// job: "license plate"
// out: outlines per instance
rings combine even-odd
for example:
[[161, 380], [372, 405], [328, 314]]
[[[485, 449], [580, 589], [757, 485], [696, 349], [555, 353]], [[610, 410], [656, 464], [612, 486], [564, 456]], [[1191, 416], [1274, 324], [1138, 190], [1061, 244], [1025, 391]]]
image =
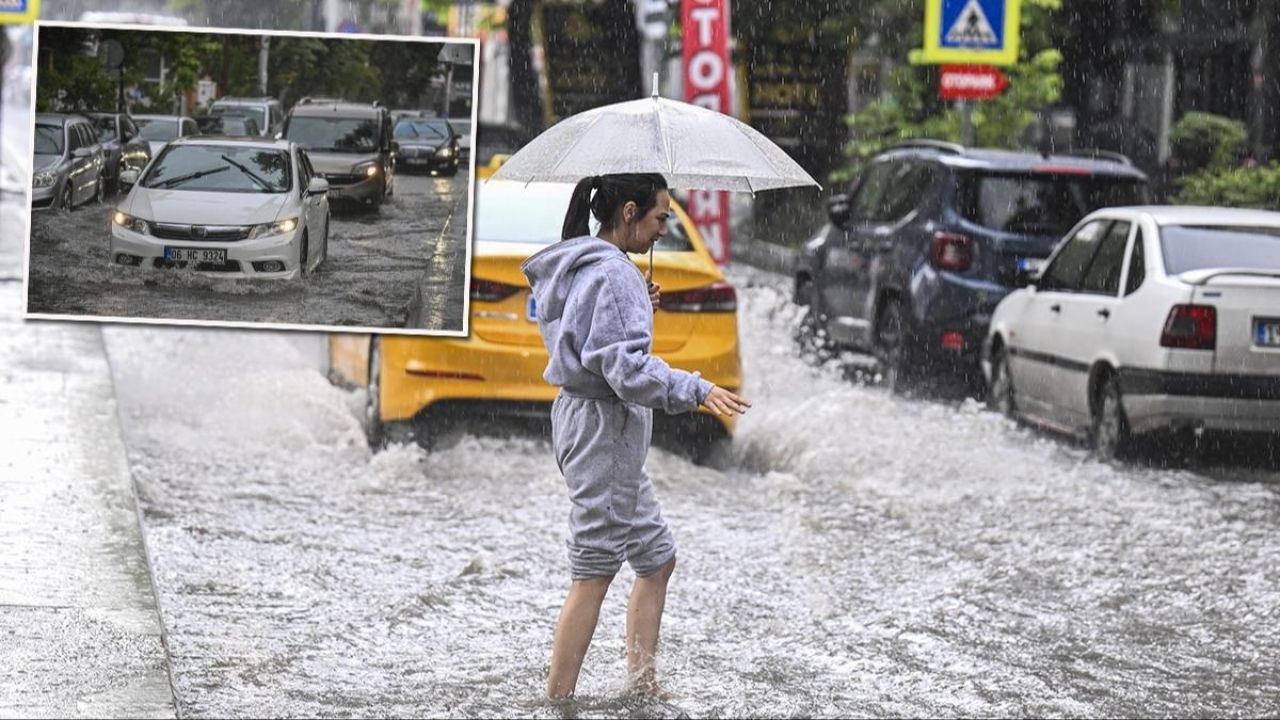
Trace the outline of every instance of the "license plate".
[[165, 247], [164, 256], [166, 260], [180, 262], [189, 262], [221, 264], [226, 264], [226, 249], [187, 248]]
[[430, 158], [409, 158], [405, 161], [411, 165], [424, 165], [430, 162]]
[[1254, 318], [1254, 330], [1255, 344], [1264, 347], [1280, 347], [1280, 318]]
[[537, 322], [536, 307], [534, 296], [530, 295], [527, 301], [527, 312], [526, 316], [529, 321], [533, 322]]

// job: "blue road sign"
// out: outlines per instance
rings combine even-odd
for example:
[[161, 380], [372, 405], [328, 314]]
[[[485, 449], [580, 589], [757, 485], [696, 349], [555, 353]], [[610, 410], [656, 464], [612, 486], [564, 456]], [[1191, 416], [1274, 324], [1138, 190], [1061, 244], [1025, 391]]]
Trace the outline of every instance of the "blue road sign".
[[357, 24], [354, 20], [346, 19], [339, 24], [337, 28], [337, 32], [352, 33], [358, 33], [359, 29]]
[[1005, 65], [1016, 63], [1018, 55], [1020, 0], [926, 0], [925, 45], [921, 58], [924, 62], [939, 63]]

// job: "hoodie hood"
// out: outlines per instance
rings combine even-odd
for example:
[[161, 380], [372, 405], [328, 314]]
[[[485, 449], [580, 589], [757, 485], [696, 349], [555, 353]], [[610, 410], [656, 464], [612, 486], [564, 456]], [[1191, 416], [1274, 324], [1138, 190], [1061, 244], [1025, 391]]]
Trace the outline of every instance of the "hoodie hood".
[[621, 255], [626, 257], [618, 247], [595, 236], [584, 236], [555, 243], [529, 257], [520, 267], [530, 284], [535, 300], [538, 315], [546, 321], [555, 321], [562, 318], [571, 288], [566, 279], [584, 267]]

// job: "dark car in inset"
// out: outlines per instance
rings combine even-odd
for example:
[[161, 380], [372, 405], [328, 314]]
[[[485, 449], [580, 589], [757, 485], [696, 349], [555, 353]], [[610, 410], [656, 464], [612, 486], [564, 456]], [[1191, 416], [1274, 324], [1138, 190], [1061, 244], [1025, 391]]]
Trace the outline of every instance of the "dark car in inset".
[[129, 114], [114, 112], [92, 112], [86, 114], [93, 122], [97, 132], [97, 138], [103, 150], [105, 165], [105, 176], [109, 190], [114, 193], [119, 193], [124, 189], [119, 186], [120, 171], [131, 169], [141, 171], [152, 158], [149, 141], [142, 137], [139, 129]]
[[1048, 257], [1063, 235], [1089, 212], [1103, 207], [1142, 204], [1149, 198], [1147, 177], [1120, 155], [1100, 152], [1054, 155], [968, 148], [948, 142], [916, 141], [892, 147], [874, 158], [848, 192], [828, 199], [829, 223], [804, 246], [795, 276], [795, 301], [811, 306], [797, 337], [803, 342], [873, 353], [881, 361], [887, 386], [897, 389], [906, 378], [946, 370], [957, 371], [973, 384], [980, 383], [979, 354], [995, 306], [1016, 286], [1020, 272]]
[[405, 169], [421, 169], [429, 171], [439, 171], [442, 175], [452, 176], [456, 174], [460, 164], [460, 138], [450, 121], [442, 118], [423, 118], [405, 117], [396, 122], [393, 133], [400, 146], [400, 157]]

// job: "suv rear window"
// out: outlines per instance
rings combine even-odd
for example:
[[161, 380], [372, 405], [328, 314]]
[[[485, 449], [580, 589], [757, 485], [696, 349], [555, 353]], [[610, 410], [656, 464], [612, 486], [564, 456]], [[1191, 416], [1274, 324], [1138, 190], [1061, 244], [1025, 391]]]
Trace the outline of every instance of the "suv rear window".
[[1087, 214], [1098, 208], [1148, 203], [1148, 193], [1144, 181], [1131, 178], [1071, 174], [963, 172], [959, 175], [956, 208], [967, 220], [997, 231], [1029, 235], [1062, 236]]
[[1198, 269], [1234, 268], [1273, 271], [1280, 270], [1280, 228], [1271, 227], [1215, 226], [1191, 226], [1169, 225], [1161, 228], [1161, 244], [1167, 273], [1171, 276]]

